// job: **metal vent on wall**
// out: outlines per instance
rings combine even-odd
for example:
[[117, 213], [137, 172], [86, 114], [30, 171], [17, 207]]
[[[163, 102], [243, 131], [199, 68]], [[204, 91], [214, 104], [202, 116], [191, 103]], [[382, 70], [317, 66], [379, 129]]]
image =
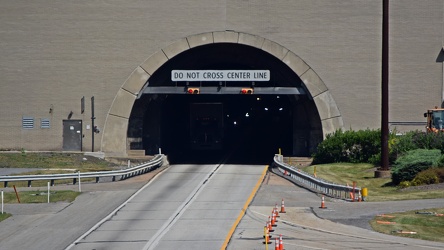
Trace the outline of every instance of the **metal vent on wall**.
[[41, 118], [41, 123], [40, 128], [45, 129], [49, 129], [50, 127], [50, 120], [46, 118]]
[[33, 129], [34, 127], [34, 118], [32, 117], [22, 117], [22, 128], [25, 129]]

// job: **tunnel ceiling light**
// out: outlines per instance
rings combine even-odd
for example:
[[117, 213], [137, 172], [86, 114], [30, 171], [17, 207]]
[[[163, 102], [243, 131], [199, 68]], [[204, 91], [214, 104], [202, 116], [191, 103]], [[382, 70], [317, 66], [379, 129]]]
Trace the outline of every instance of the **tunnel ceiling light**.
[[282, 111], [283, 110], [282, 106], [280, 109], [279, 107], [279, 111]]
[[248, 112], [244, 115], [247, 117], [249, 117], [249, 113]]
[[259, 97], [257, 97], [256, 100], [259, 101], [262, 99]]
[[266, 107], [263, 109], [266, 111], [268, 111], [268, 108]]

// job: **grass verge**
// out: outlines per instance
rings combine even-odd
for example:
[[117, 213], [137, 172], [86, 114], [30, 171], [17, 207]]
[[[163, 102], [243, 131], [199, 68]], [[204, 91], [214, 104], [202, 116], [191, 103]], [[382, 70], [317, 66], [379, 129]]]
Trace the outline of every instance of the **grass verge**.
[[[101, 159], [94, 157], [76, 153], [59, 153], [55, 152], [35, 153], [29, 153], [24, 152], [20, 153], [0, 153], [0, 168], [21, 168], [31, 170], [24, 173], [16, 174], [11, 175], [28, 175], [53, 174], [74, 173], [79, 171], [84, 172], [106, 171], [110, 170], [121, 169], [120, 165]], [[28, 183], [24, 181], [19, 182], [11, 182], [7, 185], [11, 187], [14, 185], [17, 187], [26, 187]], [[31, 183], [33, 187], [41, 187], [47, 185], [47, 181], [35, 181]], [[74, 180], [65, 179], [61, 180], [55, 180], [56, 184], [65, 184], [72, 183]], [[96, 180], [93, 178], [91, 179], [82, 179], [82, 181], [87, 182]]]
[[375, 169], [373, 165], [369, 164], [336, 163], [332, 164], [326, 164], [310, 166], [303, 168], [304, 171], [313, 175], [316, 167], [316, 175], [318, 177], [331, 182], [344, 185], [349, 184], [351, 187], [354, 180], [357, 184], [357, 186], [362, 188], [365, 187], [368, 189], [368, 194], [367, 201], [389, 201], [402, 200], [421, 199], [444, 198], [444, 194], [443, 190], [404, 190], [392, 185], [391, 184], [391, 178], [374, 178], [374, 173]]
[[11, 215], [12, 214], [6, 213], [0, 213], [0, 222], [10, 217]]
[[29, 153], [24, 152], [20, 153], [0, 153], [0, 168], [34, 168], [41, 169], [41, 171], [48, 171], [49, 168], [53, 171], [67, 172], [71, 171], [80, 171], [84, 172], [91, 171], [102, 171], [115, 169], [118, 165], [107, 161], [90, 156], [86, 156], [82, 154], [49, 152], [45, 153]]
[[[48, 195], [47, 190], [43, 191], [38, 190], [36, 191], [24, 191], [18, 192], [18, 196], [20, 200], [20, 203], [48, 203]], [[80, 193], [75, 191], [67, 190], [61, 190], [57, 191], [50, 191], [50, 202], [73, 202]], [[13, 204], [17, 204], [18, 200], [15, 192], [4, 192], [4, 203]]]
[[379, 216], [370, 221], [370, 224], [374, 230], [382, 233], [405, 237], [412, 238], [434, 241], [444, 242], [443, 234], [444, 236], [444, 215], [444, 208], [438, 209], [418, 210]]

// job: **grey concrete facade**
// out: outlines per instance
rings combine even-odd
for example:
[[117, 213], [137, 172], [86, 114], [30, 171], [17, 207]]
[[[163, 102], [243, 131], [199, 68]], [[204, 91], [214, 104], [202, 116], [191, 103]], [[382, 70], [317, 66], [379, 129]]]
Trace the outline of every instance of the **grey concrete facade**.
[[[320, 116], [324, 135], [339, 128], [352, 129], [380, 128], [382, 0], [330, 0], [226, 1], [187, 0], [183, 1], [58, 1], [49, 3], [43, 0], [29, 2], [0, 0], [0, 73], [1, 77], [0, 92], [0, 149], [61, 150], [63, 141], [62, 121], [69, 118], [83, 120], [83, 151], [91, 151], [91, 130], [86, 126], [91, 124], [90, 97], [95, 96], [95, 123], [102, 131], [95, 135], [95, 150], [118, 155], [126, 155], [126, 133], [132, 105], [146, 82], [156, 69], [181, 52], [209, 43], [235, 43], [249, 45], [270, 53], [287, 65], [301, 78], [314, 100]], [[405, 124], [424, 122], [423, 113], [427, 108], [443, 105], [443, 38], [444, 0], [405, 1], [390, 2], [390, 123]], [[22, 117], [34, 118], [34, 129], [22, 129]], [[398, 125], [399, 130], [424, 129], [421, 125]], [[50, 122], [50, 128], [40, 128], [41, 118]], [[81, 112], [80, 100], [84, 96], [86, 101], [85, 112]]]

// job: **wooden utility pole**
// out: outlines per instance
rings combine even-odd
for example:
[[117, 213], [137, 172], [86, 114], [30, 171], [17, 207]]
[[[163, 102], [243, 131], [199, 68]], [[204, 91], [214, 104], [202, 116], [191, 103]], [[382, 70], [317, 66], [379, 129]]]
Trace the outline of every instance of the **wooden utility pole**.
[[382, 31], [383, 29], [382, 40], [382, 92], [381, 90], [382, 98], [382, 106], [381, 129], [381, 170], [389, 170], [389, 151], [388, 147], [389, 131], [388, 123], [389, 115], [389, 0], [383, 0], [383, 24]]

